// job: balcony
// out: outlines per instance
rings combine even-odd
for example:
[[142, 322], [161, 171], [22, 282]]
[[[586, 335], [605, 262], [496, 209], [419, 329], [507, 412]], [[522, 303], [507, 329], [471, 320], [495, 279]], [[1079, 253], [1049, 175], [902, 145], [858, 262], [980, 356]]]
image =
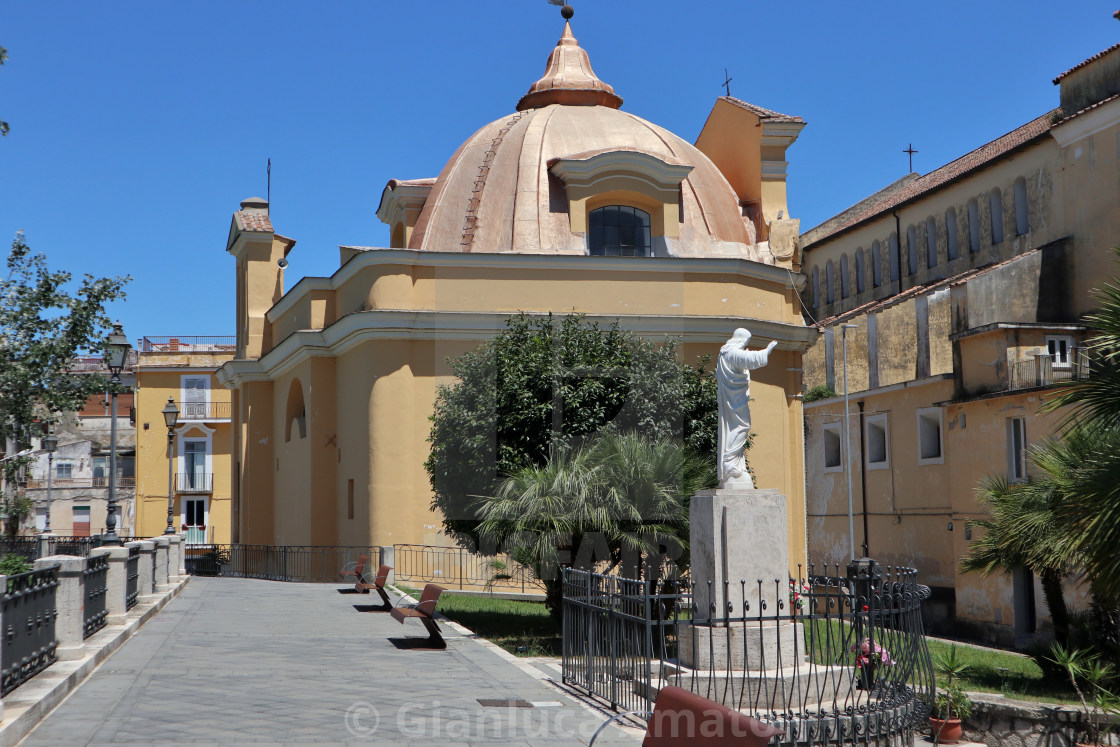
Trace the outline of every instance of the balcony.
[[231, 402], [184, 402], [179, 404], [180, 408], [179, 421], [229, 421], [231, 417]]
[[1050, 386], [1088, 378], [1090, 370], [1088, 350], [1082, 348], [1071, 348], [1065, 362], [1055, 361], [1054, 356], [1046, 353], [1035, 354], [1029, 359], [1011, 364], [1009, 370], [1008, 390], [1012, 391], [1017, 390]]
[[[51, 489], [84, 488], [108, 488], [109, 478], [106, 476], [102, 477], [56, 478], [51, 479]], [[118, 476], [115, 487], [131, 489], [135, 487], [135, 476]], [[27, 479], [25, 486], [28, 489], [47, 489], [47, 478]]]
[[190, 472], [188, 473], [177, 473], [175, 481], [175, 491], [180, 494], [209, 494], [213, 492], [213, 473], [204, 473]]
[[236, 336], [187, 336], [143, 337], [140, 346], [140, 352], [146, 353], [151, 352], [185, 352], [232, 352], [236, 350]]

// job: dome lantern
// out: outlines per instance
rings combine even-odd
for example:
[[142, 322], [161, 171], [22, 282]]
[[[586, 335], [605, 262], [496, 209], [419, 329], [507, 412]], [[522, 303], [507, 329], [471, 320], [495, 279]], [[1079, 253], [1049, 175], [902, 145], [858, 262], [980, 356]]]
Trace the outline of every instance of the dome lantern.
[[544, 75], [530, 87], [529, 91], [518, 103], [517, 110], [522, 111], [554, 104], [585, 106], [604, 106], [615, 109], [620, 108], [623, 99], [614, 92], [613, 87], [600, 80], [593, 71], [587, 53], [579, 45], [571, 30], [570, 22], [565, 21], [564, 31], [558, 43], [549, 56]]

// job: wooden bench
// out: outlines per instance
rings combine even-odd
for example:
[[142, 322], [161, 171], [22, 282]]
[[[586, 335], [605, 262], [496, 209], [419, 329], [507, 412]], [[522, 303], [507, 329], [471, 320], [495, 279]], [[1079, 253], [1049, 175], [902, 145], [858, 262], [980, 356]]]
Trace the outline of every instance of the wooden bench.
[[376, 576], [370, 584], [361, 579], [355, 586], [362, 593], [369, 593], [370, 588], [374, 590], [379, 594], [384, 603], [382, 608], [378, 608], [370, 609], [370, 611], [390, 611], [393, 607], [392, 603], [384, 588], [390, 574], [392, 567], [388, 565], [381, 565]]
[[435, 648], [445, 648], [446, 644], [434, 619], [436, 604], [444, 589], [436, 584], [427, 584], [423, 590], [419, 602], [414, 605], [398, 606], [391, 609], [391, 615], [403, 625], [406, 619], [412, 618], [419, 619], [429, 633], [428, 646]]
[[368, 593], [368, 589], [363, 590], [361, 587], [363, 583], [365, 570], [369, 560], [369, 555], [361, 555], [357, 561], [349, 563], [340, 570], [340, 576], [345, 579], [355, 578], [355, 591], [364, 593]]
[[681, 745], [700, 745], [704, 747], [765, 747], [773, 737], [785, 735], [783, 730], [679, 687], [667, 686], [660, 690], [652, 712], [640, 711], [618, 714], [607, 721], [596, 731], [589, 743], [590, 747], [602, 731], [616, 720], [633, 715], [641, 715], [650, 717], [642, 747], [675, 747]]

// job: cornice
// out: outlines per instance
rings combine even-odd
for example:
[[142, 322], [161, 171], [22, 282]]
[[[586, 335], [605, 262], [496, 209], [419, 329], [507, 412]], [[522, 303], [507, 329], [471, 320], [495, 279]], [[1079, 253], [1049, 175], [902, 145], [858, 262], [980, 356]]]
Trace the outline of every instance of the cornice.
[[574, 269], [591, 270], [602, 273], [631, 274], [637, 272], [645, 274], [667, 273], [677, 276], [718, 274], [760, 280], [777, 284], [787, 289], [798, 290], [806, 282], [796, 280], [786, 268], [733, 257], [621, 257], [578, 255], [441, 252], [365, 247], [342, 247], [359, 252], [329, 277], [305, 277], [289, 290], [266, 314], [268, 321], [274, 321], [292, 309], [306, 292], [313, 290], [336, 290], [366, 268], [381, 265], [403, 265], [411, 267], [443, 267], [538, 271], [547, 270], [570, 271]]
[[[311, 357], [337, 357], [366, 342], [380, 340], [434, 341], [439, 340], [482, 340], [493, 336], [506, 327], [506, 321], [512, 314], [500, 312], [462, 312], [395, 310], [374, 310], [349, 314], [323, 330], [301, 330], [290, 335], [258, 360], [236, 360], [225, 363], [217, 372], [219, 383], [232, 389], [244, 382], [275, 380]], [[761, 345], [775, 339], [781, 349], [805, 352], [820, 334], [815, 328], [760, 319], [708, 316], [688, 317], [657, 315], [621, 315], [587, 314], [585, 319], [605, 325], [618, 321], [621, 327], [644, 337], [678, 337], [686, 343], [724, 343], [736, 327], [746, 326]], [[527, 316], [547, 316], [544, 312]]]

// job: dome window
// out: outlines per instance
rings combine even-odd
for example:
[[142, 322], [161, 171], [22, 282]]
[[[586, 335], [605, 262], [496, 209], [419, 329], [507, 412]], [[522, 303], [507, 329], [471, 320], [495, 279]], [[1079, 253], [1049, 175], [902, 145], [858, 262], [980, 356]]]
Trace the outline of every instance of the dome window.
[[651, 222], [649, 213], [634, 207], [623, 205], [608, 205], [589, 212], [589, 251], [590, 255], [609, 256], [650, 256], [651, 240]]

